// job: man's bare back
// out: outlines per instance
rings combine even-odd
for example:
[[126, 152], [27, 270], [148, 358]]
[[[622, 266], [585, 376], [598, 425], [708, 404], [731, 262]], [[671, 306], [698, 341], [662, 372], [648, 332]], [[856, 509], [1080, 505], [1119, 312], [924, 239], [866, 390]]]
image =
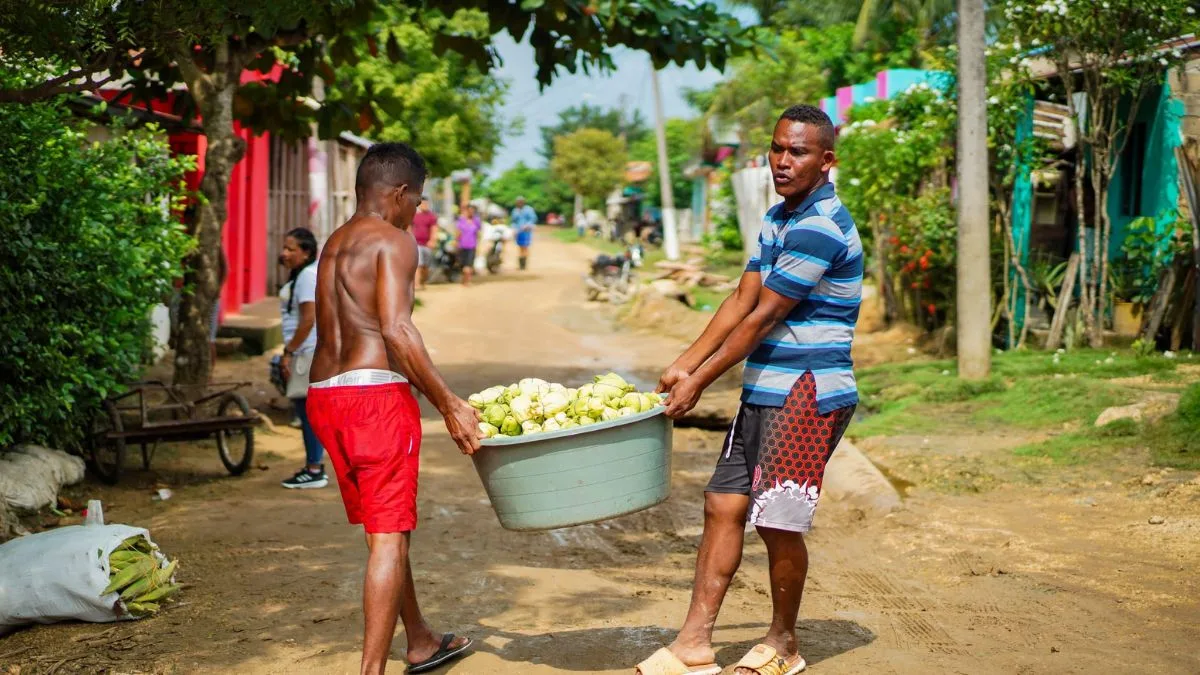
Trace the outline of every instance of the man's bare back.
[[[314, 357], [311, 377], [316, 382], [356, 369], [383, 369], [408, 375], [400, 364], [389, 358], [383, 334], [381, 315], [387, 315], [389, 320], [410, 318], [413, 302], [413, 280], [417, 259], [416, 243], [410, 234], [377, 217], [356, 215], [329, 238], [318, 266], [317, 299], [317, 315], [318, 335], [322, 336]], [[390, 307], [381, 311], [381, 298]]]
[[318, 382], [353, 370], [366, 369], [389, 370], [401, 374], [435, 406], [445, 419], [449, 433], [463, 453], [472, 454], [479, 446], [478, 413], [450, 390], [430, 359], [420, 334], [412, 322], [413, 291], [418, 255], [415, 241], [408, 230], [412, 213], [398, 225], [361, 210], [328, 239], [318, 265], [316, 312], [318, 339], [311, 372], [311, 381]]

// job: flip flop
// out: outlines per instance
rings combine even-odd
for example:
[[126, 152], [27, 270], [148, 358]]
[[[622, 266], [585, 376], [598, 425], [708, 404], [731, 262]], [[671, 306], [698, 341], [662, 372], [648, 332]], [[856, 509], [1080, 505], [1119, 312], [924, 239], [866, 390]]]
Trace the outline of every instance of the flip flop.
[[451, 650], [448, 646], [453, 642], [456, 636], [451, 633], [445, 633], [437, 652], [427, 659], [420, 662], [409, 665], [405, 672], [413, 675], [431, 671], [448, 662], [461, 657], [472, 646], [473, 642], [469, 637], [464, 644]]
[[687, 666], [667, 648], [661, 648], [635, 667], [635, 674], [640, 675], [719, 675], [722, 669], [718, 664], [712, 664], [693, 666]]
[[734, 668], [744, 668], [752, 670], [758, 675], [795, 675], [806, 669], [806, 662], [802, 657], [798, 657], [798, 662], [789, 666], [786, 659], [778, 655], [777, 650], [765, 644], [758, 644], [749, 651]]

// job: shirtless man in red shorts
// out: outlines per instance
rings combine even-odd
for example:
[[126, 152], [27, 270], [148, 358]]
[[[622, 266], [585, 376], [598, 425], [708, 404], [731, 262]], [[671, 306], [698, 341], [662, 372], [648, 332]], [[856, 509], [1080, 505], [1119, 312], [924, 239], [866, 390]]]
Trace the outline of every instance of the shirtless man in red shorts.
[[364, 591], [365, 636], [361, 669], [364, 675], [384, 672], [398, 615], [404, 624], [410, 673], [426, 672], [464, 654], [471, 644], [469, 638], [434, 633], [420, 614], [409, 559], [410, 534], [416, 525], [416, 492], [421, 431], [420, 412], [410, 386], [423, 393], [444, 417], [448, 432], [463, 453], [470, 455], [479, 448], [478, 413], [450, 390], [431, 361], [412, 319], [414, 273], [418, 262], [417, 244], [408, 230], [421, 197], [427, 169], [422, 158], [411, 147], [397, 143], [374, 144], [359, 165], [356, 182], [357, 212], [327, 240], [318, 265], [316, 316], [319, 335], [311, 371], [307, 408], [312, 426], [333, 462], [349, 522], [364, 525], [369, 552]]

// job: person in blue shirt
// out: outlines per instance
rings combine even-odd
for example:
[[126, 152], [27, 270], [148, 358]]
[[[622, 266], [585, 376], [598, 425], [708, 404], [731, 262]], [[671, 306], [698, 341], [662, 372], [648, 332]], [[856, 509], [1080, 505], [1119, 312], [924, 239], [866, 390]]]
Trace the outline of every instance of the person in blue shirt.
[[652, 655], [640, 672], [720, 673], [710, 641], [721, 603], [741, 560], [745, 522], [754, 524], [768, 551], [772, 606], [770, 626], [763, 640], [746, 654], [734, 671], [740, 675], [765, 672], [793, 675], [806, 667], [797, 647], [795, 627], [809, 563], [803, 534], [810, 530], [827, 462], [848, 425], [858, 400], [850, 348], [859, 311], [863, 270], [863, 248], [854, 223], [828, 178], [834, 162], [835, 129], [826, 114], [811, 105], [789, 107], [777, 121], [768, 156], [775, 189], [784, 200], [766, 212], [756, 248], [734, 293], [725, 300], [700, 337], [660, 376], [659, 391], [668, 392], [666, 415], [677, 418], [692, 410], [703, 391], [727, 370], [745, 359], [742, 403], [727, 436], [705, 494], [704, 523], [690, 608], [676, 641]]
[[527, 205], [524, 197], [518, 196], [516, 200], [516, 205], [511, 214], [511, 225], [516, 232], [516, 241], [519, 248], [519, 269], [523, 270], [527, 268], [528, 253], [532, 242], [534, 228], [537, 221], [537, 215], [533, 208]]

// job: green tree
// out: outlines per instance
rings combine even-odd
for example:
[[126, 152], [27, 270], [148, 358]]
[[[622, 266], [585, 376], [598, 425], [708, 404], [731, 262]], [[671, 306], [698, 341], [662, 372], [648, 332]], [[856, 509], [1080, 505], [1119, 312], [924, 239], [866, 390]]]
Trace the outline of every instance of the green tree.
[[[506, 130], [499, 109], [507, 89], [504, 82], [488, 75], [458, 54], [448, 53], [438, 58], [433, 51], [433, 37], [412, 18], [413, 10], [389, 6], [367, 29], [375, 39], [357, 44], [358, 60], [337, 68], [339, 86], [328, 91], [327, 102], [332, 105], [342, 101], [367, 101], [371, 126], [363, 132], [374, 140], [403, 142], [412, 145], [425, 159], [432, 175], [447, 175], [452, 171], [464, 168], [477, 169], [491, 162]], [[481, 38], [487, 35], [488, 18], [481, 10], [462, 11], [452, 19], [462, 33]], [[404, 58], [394, 61], [386, 54], [389, 49]]]
[[[673, 118], [666, 121], [665, 128], [669, 169], [676, 207], [687, 208], [691, 205], [693, 186], [692, 180], [684, 175], [686, 166], [699, 158], [701, 122], [697, 120], [688, 120]], [[654, 169], [645, 186], [646, 198], [651, 202], [661, 205], [661, 190], [658, 169], [655, 137], [651, 135], [630, 144], [630, 160], [650, 162]]]
[[541, 132], [543, 143], [541, 154], [549, 162], [554, 155], [555, 138], [586, 128], [606, 130], [619, 138], [623, 133], [627, 143], [633, 144], [648, 137], [653, 138], [639, 110], [633, 110], [631, 115], [627, 116], [619, 109], [605, 109], [599, 106], [584, 103], [560, 111], [558, 121], [554, 125], [541, 127]]
[[766, 148], [780, 113], [790, 105], [800, 102], [814, 102], [825, 91], [825, 77], [804, 41], [795, 32], [785, 31], [780, 36], [772, 55], [757, 54], [734, 61], [731, 75], [715, 87], [708, 114], [737, 124], [743, 147], [755, 150]]
[[555, 153], [551, 163], [551, 169], [554, 175], [569, 185], [576, 192], [592, 202], [605, 198], [622, 180], [628, 155], [625, 142], [608, 131], [595, 129], [582, 129], [560, 137], [555, 140]]
[[521, 161], [487, 184], [483, 193], [490, 199], [506, 208], [512, 208], [518, 196], [524, 196], [531, 207], [543, 218], [548, 213], [564, 214], [571, 209], [573, 194], [569, 185], [552, 177], [548, 168], [530, 168]]
[[854, 26], [852, 46], [856, 51], [870, 49], [872, 41], [878, 44], [908, 30], [914, 30], [921, 47], [929, 47], [936, 43], [951, 44], [954, 38], [954, 18], [957, 0], [785, 0], [773, 15], [772, 24], [780, 26], [809, 26], [823, 29], [835, 25], [849, 23]]
[[167, 144], [155, 138], [155, 129], [131, 130], [114, 128], [112, 141], [92, 144], [65, 106], [55, 102], [29, 105], [0, 105], [0, 229], [0, 357], [0, 448], [24, 441], [65, 448], [80, 437], [107, 394], [121, 388], [128, 375], [138, 370], [152, 338], [151, 311], [156, 302], [167, 302], [182, 271], [181, 260], [194, 243], [172, 216], [183, 198], [182, 176], [192, 161], [172, 158]]
[[[235, 117], [255, 131], [268, 130], [283, 137], [303, 137], [315, 127], [322, 138], [346, 129], [367, 130], [376, 123], [375, 106], [387, 107], [380, 98], [390, 92], [346, 89], [335, 103], [328, 97], [312, 106], [315, 81], [323, 81], [326, 92], [338, 89], [337, 67], [358, 62], [361, 44], [397, 63], [407, 56], [397, 40], [383, 40], [372, 28], [386, 7], [398, 4], [365, 0], [245, 0], [234, 4], [221, 0], [163, 0], [155, 2], [92, 0], [68, 4], [46, 0], [0, 0], [0, 66], [35, 63], [44, 75], [37, 81], [0, 89], [0, 102], [30, 102], [61, 94], [95, 89], [100, 83], [119, 82], [139, 100], [160, 98], [182, 86], [175, 111], [187, 120], [199, 113], [207, 144], [195, 230], [198, 246], [188, 264], [175, 366], [176, 382], [203, 383], [208, 373], [207, 319], [216, 298], [220, 231], [227, 214], [227, 191], [232, 169], [245, 151], [232, 129]], [[618, 1], [596, 4], [589, 0], [527, 0], [517, 3], [476, 0], [411, 1], [399, 4], [416, 10], [411, 18], [432, 36], [432, 52], [440, 58], [450, 51], [485, 69], [493, 63], [492, 36], [502, 30], [533, 45], [539, 83], [548, 84], [557, 72], [612, 68], [611, 50], [619, 45], [648, 52], [655, 67], [692, 62], [723, 68], [728, 58], [754, 45], [754, 36], [710, 3], [679, 5], [669, 0]], [[465, 10], [485, 11], [488, 21], [485, 35], [464, 31], [456, 17]], [[284, 64], [277, 82], [241, 82], [247, 67], [265, 72]]]

